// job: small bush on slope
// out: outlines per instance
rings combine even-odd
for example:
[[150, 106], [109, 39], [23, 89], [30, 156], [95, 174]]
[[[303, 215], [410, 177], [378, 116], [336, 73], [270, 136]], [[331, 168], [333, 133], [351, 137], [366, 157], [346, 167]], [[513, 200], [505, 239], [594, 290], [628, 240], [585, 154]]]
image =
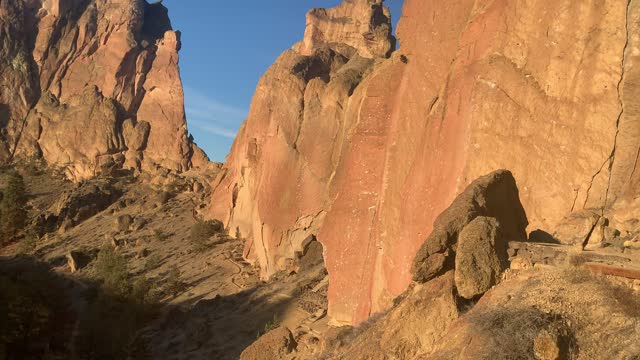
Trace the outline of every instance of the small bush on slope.
[[5, 245], [15, 240], [19, 232], [24, 228], [27, 214], [25, 209], [27, 197], [24, 181], [21, 175], [15, 172], [10, 172], [7, 178], [7, 184], [3, 192], [2, 200], [0, 203], [0, 230], [2, 237], [2, 245]]
[[102, 285], [105, 292], [118, 296], [126, 297], [130, 291], [130, 285], [128, 279], [129, 274], [126, 260], [122, 255], [118, 254], [112, 246], [105, 246], [99, 253], [96, 262], [96, 274], [98, 279], [102, 281]]
[[167, 276], [166, 285], [166, 290], [171, 296], [175, 297], [185, 290], [186, 285], [182, 279], [180, 271], [176, 265], [171, 267]]
[[204, 252], [210, 247], [209, 240], [214, 234], [224, 231], [222, 224], [218, 221], [213, 220], [209, 221], [199, 220], [191, 227], [191, 243], [195, 252], [199, 253]]

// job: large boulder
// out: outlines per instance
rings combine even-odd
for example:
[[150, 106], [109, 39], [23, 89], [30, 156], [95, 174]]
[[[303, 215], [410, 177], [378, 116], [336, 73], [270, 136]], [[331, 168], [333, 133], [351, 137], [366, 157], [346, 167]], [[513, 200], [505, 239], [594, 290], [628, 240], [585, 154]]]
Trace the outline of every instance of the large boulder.
[[581, 246], [586, 245], [590, 238], [594, 233], [598, 224], [601, 220], [601, 215], [592, 211], [584, 211], [571, 214], [562, 220], [558, 225], [552, 236], [558, 243], [570, 245], [577, 245]]
[[[416, 254], [412, 267], [413, 279], [419, 282], [425, 282], [453, 268], [459, 263], [456, 257], [460, 249], [460, 235], [468, 225], [478, 217], [490, 217], [494, 220], [484, 218], [479, 220], [465, 232], [465, 244], [461, 245], [464, 253], [462, 264], [466, 264], [477, 255], [472, 253], [476, 246], [485, 250], [499, 251], [500, 255], [495, 254], [483, 260], [492, 263], [499, 257], [498, 263], [502, 263], [503, 255], [507, 255], [505, 245], [510, 241], [526, 241], [527, 218], [519, 198], [519, 192], [512, 174], [508, 171], [501, 170], [482, 177], [472, 182], [436, 220], [434, 224], [434, 229]], [[498, 265], [493, 264], [490, 269], [497, 269]], [[466, 268], [463, 272], [468, 273]]]
[[455, 261], [455, 280], [459, 295], [467, 299], [471, 299], [484, 293], [499, 282], [502, 272], [509, 267], [507, 250], [508, 244], [502, 233], [501, 224], [494, 218], [481, 216], [476, 218], [463, 228], [459, 235]]

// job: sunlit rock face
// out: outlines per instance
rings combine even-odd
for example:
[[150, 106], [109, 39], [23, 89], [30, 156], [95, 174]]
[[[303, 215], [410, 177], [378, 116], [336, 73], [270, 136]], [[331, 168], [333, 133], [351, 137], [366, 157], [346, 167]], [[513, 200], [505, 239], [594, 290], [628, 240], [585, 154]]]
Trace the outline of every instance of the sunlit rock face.
[[282, 268], [310, 234], [321, 240], [330, 277], [329, 312], [334, 322], [356, 324], [389, 307], [393, 298], [402, 293], [411, 280], [410, 267], [417, 250], [431, 232], [433, 221], [471, 181], [496, 169], [507, 169], [513, 172], [529, 222], [529, 230], [551, 230], [568, 214], [586, 209], [629, 213], [638, 208], [640, 134], [637, 60], [640, 55], [639, 1], [606, 0], [595, 2], [558, 1], [406, 0], [397, 32], [401, 48], [388, 58], [384, 57], [392, 48], [388, 12], [375, 1], [353, 0], [333, 9], [310, 11], [304, 41], [284, 53], [259, 81], [249, 115], [227, 159], [226, 170], [217, 178], [210, 216], [223, 219], [231, 230], [246, 239], [245, 256], [258, 262], [265, 278]]
[[[98, 174], [102, 164], [112, 162], [120, 166], [153, 169], [159, 166], [176, 171], [184, 171], [206, 160], [187, 134], [182, 87], [178, 67], [178, 51], [180, 47], [180, 34], [172, 30], [166, 8], [159, 4], [151, 5], [139, 0], [32, 0], [28, 1], [5, 1], [0, 4], [0, 52], [2, 56], [0, 67], [0, 113], [5, 141], [2, 157], [41, 156], [50, 165], [64, 168], [71, 179], [80, 180]], [[122, 132], [122, 123], [128, 119], [134, 123], [146, 122], [150, 127], [141, 146], [129, 146]], [[105, 99], [106, 108], [78, 100], [82, 96], [92, 98], [91, 93]], [[57, 104], [58, 111], [49, 106], [44, 114], [39, 111], [46, 104]], [[94, 135], [101, 138], [94, 142]]]

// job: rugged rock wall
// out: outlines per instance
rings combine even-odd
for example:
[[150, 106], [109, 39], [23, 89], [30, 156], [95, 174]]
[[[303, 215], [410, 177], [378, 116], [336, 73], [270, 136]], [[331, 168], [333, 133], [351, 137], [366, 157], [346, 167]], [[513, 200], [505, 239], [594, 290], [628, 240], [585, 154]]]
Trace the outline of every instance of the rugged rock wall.
[[[316, 235], [325, 247], [325, 258], [330, 275], [329, 312], [336, 323], [358, 323], [385, 307], [410, 284], [410, 265], [419, 247], [430, 234], [435, 217], [474, 179], [497, 169], [509, 169], [515, 177], [530, 224], [529, 228], [550, 231], [568, 214], [585, 209], [626, 211], [637, 209], [639, 134], [636, 59], [640, 51], [638, 1], [608, 0], [592, 1], [406, 0], [398, 30], [401, 48], [387, 60], [379, 47], [388, 42], [389, 19], [381, 22], [374, 14], [386, 14], [378, 0], [349, 0], [336, 9], [310, 12], [304, 41], [282, 55], [261, 79], [248, 117], [227, 160], [226, 170], [217, 180], [211, 215], [225, 220], [229, 227], [248, 239], [245, 255], [258, 261], [265, 277], [278, 270], [308, 235]], [[368, 24], [377, 28], [365, 33], [353, 24]]]
[[[107, 165], [152, 169], [159, 166], [178, 171], [206, 163], [206, 157], [193, 143], [187, 132], [184, 111], [183, 95], [178, 66], [178, 51], [180, 47], [180, 34], [172, 30], [166, 8], [159, 4], [150, 5], [143, 0], [1, 0], [0, 5], [0, 83], [0, 114], [5, 146], [1, 154], [5, 159], [20, 156], [42, 157], [50, 165], [64, 167], [69, 177], [78, 180], [96, 175]], [[126, 120], [130, 122], [130, 126], [122, 125]]]
[[212, 208], [213, 216], [225, 220], [233, 235], [235, 231], [248, 240], [245, 252], [246, 257], [258, 260], [263, 269], [263, 276], [268, 277], [285, 265], [285, 260], [301, 249], [303, 241], [312, 234], [317, 234], [324, 220], [330, 199], [330, 189], [350, 137], [349, 131], [356, 126], [357, 109], [364, 99], [359, 84], [367, 77], [373, 66], [394, 49], [389, 14], [379, 1], [348, 1], [333, 10], [316, 9], [309, 12], [305, 40], [283, 54], [261, 79], [257, 87], [247, 120], [242, 127], [227, 160], [227, 169], [219, 177]]

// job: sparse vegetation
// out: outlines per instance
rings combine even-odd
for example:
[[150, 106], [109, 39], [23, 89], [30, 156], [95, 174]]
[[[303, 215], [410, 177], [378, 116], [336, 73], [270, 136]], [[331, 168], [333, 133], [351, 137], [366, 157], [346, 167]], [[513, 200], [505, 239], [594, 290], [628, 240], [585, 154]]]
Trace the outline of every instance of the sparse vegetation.
[[178, 267], [174, 265], [169, 270], [166, 281], [165, 288], [166, 292], [175, 298], [177, 296], [186, 289], [186, 283], [182, 280], [181, 273]]
[[170, 194], [176, 194], [182, 192], [184, 185], [179, 182], [180, 181], [174, 180], [167, 185], [166, 186], [166, 192]]
[[144, 271], [146, 271], [147, 272], [157, 268], [161, 263], [162, 259], [160, 255], [156, 253], [152, 253], [146, 260], [144, 266]]
[[165, 240], [170, 236], [162, 231], [163, 230], [158, 229], [154, 229], [154, 237], [156, 240], [161, 242]]
[[263, 330], [258, 332], [257, 337], [258, 338], [263, 335], [273, 330], [277, 329], [280, 325], [281, 323], [277, 316], [277, 314], [274, 314], [272, 319], [267, 322], [264, 326]]
[[21, 51], [16, 54], [16, 56], [12, 59], [11, 64], [13, 69], [20, 72], [24, 74], [28, 74], [30, 68], [29, 61], [27, 55], [26, 56], [24, 52]]
[[137, 304], [143, 305], [150, 304], [155, 304], [158, 300], [158, 296], [157, 292], [153, 288], [153, 283], [148, 279], [143, 276], [141, 276], [134, 279], [131, 286], [131, 292], [129, 296], [131, 300]]
[[567, 258], [567, 261], [570, 266], [575, 267], [579, 267], [583, 265], [583, 264], [587, 262], [587, 259], [579, 254], [569, 254]]
[[268, 322], [265, 324], [264, 329], [264, 333], [266, 333], [279, 327], [280, 325], [280, 321], [277, 316], [277, 315], [274, 314], [273, 318]]
[[613, 302], [614, 300], [619, 310], [627, 316], [632, 317], [640, 317], [640, 296], [631, 289], [622, 285], [613, 282], [605, 276], [595, 274], [586, 269], [578, 267], [567, 268], [563, 271], [563, 275], [571, 284], [580, 284], [590, 282], [596, 284], [602, 292], [608, 295]]
[[18, 253], [21, 254], [28, 255], [32, 255], [35, 253], [37, 246], [37, 237], [33, 234], [29, 234], [23, 238], [21, 241], [18, 248]]
[[80, 319], [78, 336], [76, 340], [77, 353], [80, 358], [96, 359], [129, 358], [134, 354], [146, 353], [146, 348], [141, 348], [139, 343], [135, 341], [137, 331], [156, 315], [158, 295], [153, 289], [153, 283], [143, 276], [130, 280], [126, 259], [111, 246], [106, 246], [99, 253], [95, 264], [96, 276], [101, 282], [100, 291], [90, 299], [88, 308], [84, 316]]
[[79, 322], [77, 336], [75, 340], [75, 346], [77, 358], [88, 359], [127, 359], [131, 353], [139, 350], [130, 346], [136, 337], [136, 333], [156, 315], [156, 306], [150, 306], [145, 302], [134, 301], [130, 298], [114, 297], [105, 293], [100, 293], [94, 298], [89, 300], [89, 305]]
[[506, 308], [472, 314], [467, 317], [474, 328], [473, 333], [482, 335], [486, 343], [484, 355], [492, 359], [535, 359], [534, 350], [534, 340], [541, 331], [551, 332], [557, 335], [561, 353], [560, 358], [567, 358], [567, 356], [576, 345], [573, 336], [569, 331], [569, 327], [559, 315], [546, 313], [532, 307], [523, 307], [521, 308]]
[[206, 251], [210, 245], [209, 241], [212, 236], [217, 233], [223, 231], [223, 227], [220, 221], [212, 220], [206, 221], [202, 220], [198, 220], [191, 228], [191, 243], [194, 250], [199, 253]]
[[46, 165], [43, 165], [41, 161], [35, 158], [25, 158], [21, 159], [20, 166], [26, 175], [31, 176], [38, 176], [42, 175], [46, 172], [44, 169]]
[[130, 293], [130, 288], [128, 278], [129, 277], [126, 259], [121, 255], [111, 246], [104, 246], [101, 250], [96, 261], [96, 275], [101, 280], [104, 291], [112, 295], [125, 297]]
[[45, 267], [34, 262], [30, 259], [25, 257], [11, 263], [0, 262], [1, 268], [0, 277], [0, 359], [63, 359], [68, 346], [73, 326], [68, 316], [69, 307], [64, 295], [64, 290], [56, 280], [54, 275]]
[[26, 189], [22, 176], [16, 172], [10, 172], [7, 177], [7, 184], [3, 192], [2, 200], [0, 203], [0, 228], [3, 246], [15, 240], [20, 231], [24, 228], [27, 214], [25, 209], [26, 203]]

